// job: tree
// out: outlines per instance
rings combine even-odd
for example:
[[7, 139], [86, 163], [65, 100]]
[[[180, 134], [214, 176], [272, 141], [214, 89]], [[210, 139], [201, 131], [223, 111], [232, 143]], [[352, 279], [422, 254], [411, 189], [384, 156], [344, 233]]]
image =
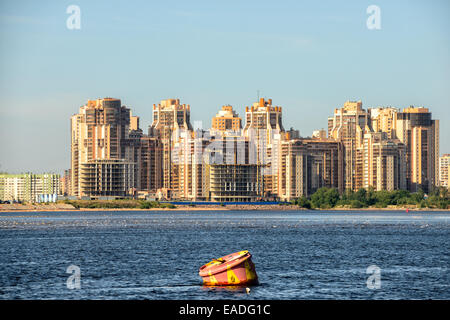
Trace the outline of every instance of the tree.
[[302, 208], [310, 209], [311, 208], [311, 204], [310, 200], [309, 200], [305, 197], [303, 196], [297, 200], [296, 203], [297, 204]]
[[417, 204], [421, 203], [422, 200], [424, 200], [424, 195], [425, 195], [422, 189], [418, 189], [420, 190], [417, 192], [412, 194], [411, 197], [414, 201]]
[[328, 188], [324, 187], [319, 189], [311, 196], [311, 203], [312, 207], [319, 208], [329, 208], [334, 207], [339, 200], [340, 199], [339, 194], [339, 192], [334, 188]]
[[366, 204], [367, 201], [366, 196], [367, 192], [366, 189], [362, 188], [358, 190], [355, 195], [355, 199], [353, 200], [358, 200], [360, 203], [365, 204]]

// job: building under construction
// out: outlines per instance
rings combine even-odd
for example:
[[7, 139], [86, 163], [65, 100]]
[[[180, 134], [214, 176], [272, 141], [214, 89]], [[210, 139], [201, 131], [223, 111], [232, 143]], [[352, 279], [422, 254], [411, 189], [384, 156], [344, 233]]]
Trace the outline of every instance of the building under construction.
[[134, 162], [125, 161], [124, 159], [118, 160], [98, 159], [82, 163], [80, 167], [80, 197], [87, 197], [95, 199], [105, 197], [122, 197], [133, 196], [135, 189], [135, 176], [137, 169]]

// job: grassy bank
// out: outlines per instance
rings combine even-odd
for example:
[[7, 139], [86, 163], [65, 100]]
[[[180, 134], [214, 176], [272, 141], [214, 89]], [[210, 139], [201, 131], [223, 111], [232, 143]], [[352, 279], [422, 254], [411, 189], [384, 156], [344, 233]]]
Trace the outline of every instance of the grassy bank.
[[75, 208], [80, 209], [97, 209], [95, 208], [104, 209], [143, 209], [162, 208], [166, 208], [173, 209], [177, 207], [173, 204], [167, 203], [161, 203], [156, 201], [134, 200], [129, 200], [63, 200], [62, 203], [71, 205]]

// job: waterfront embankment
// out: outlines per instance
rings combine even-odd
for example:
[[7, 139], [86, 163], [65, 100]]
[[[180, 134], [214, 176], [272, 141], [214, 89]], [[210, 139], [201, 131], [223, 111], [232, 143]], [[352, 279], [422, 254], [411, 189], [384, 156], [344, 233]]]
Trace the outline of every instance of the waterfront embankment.
[[[0, 204], [0, 212], [58, 212], [65, 211], [69, 212], [74, 211], [147, 211], [229, 211], [244, 210], [247, 211], [288, 211], [311, 210], [302, 208], [297, 205], [285, 204], [281, 205], [277, 204], [262, 205], [250, 204], [241, 204], [235, 205], [231, 204], [223, 205], [170, 205], [164, 204], [152, 206], [145, 208], [137, 205], [133, 206], [132, 202], [122, 203], [120, 201], [115, 203], [111, 201], [103, 203], [98, 201], [90, 203], [87, 201], [76, 201], [73, 203], [65, 203], [61, 202], [44, 204], [44, 203], [28, 204], [30, 203], [22, 204], [15, 203], [13, 204]], [[449, 210], [434, 208], [419, 208], [413, 205], [406, 206], [389, 206], [385, 208], [368, 207], [366, 208], [353, 208], [337, 207], [326, 209], [312, 209], [315, 211], [356, 211], [362, 212], [367, 211], [431, 211], [450, 211]]]

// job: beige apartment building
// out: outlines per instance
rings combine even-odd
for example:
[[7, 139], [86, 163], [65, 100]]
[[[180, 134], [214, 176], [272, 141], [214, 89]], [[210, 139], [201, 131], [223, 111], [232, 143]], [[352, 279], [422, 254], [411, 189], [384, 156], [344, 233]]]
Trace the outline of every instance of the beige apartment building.
[[71, 187], [72, 189], [71, 176], [72, 178], [71, 169], [69, 169], [64, 171], [64, 175], [60, 178], [61, 191], [61, 195], [66, 196], [68, 196], [72, 194]]
[[449, 174], [450, 160], [450, 154], [444, 154], [444, 155], [440, 157], [439, 164], [439, 172], [440, 186], [448, 188], [450, 188], [450, 178]]
[[262, 171], [264, 196], [269, 198], [276, 197], [279, 189], [278, 182], [278, 176], [279, 172], [281, 144], [287, 137], [282, 122], [282, 107], [273, 105], [271, 99], [266, 100], [262, 98], [250, 107], [246, 107], [245, 125], [243, 131], [243, 136], [251, 142], [250, 147], [252, 151], [250, 155], [250, 164], [257, 164]]
[[[89, 100], [86, 105], [80, 107], [79, 112], [71, 117], [71, 172], [72, 194], [79, 197], [115, 196], [120, 197], [129, 194], [130, 190], [139, 188], [139, 173], [137, 165], [138, 154], [137, 149], [140, 144], [140, 132], [136, 131], [138, 124], [138, 118], [132, 116], [129, 108], [121, 105], [120, 99], [104, 98], [105, 99]], [[121, 181], [118, 186], [110, 186], [113, 181]], [[105, 187], [106, 189], [95, 191], [97, 186]], [[126, 177], [113, 176], [122, 174], [127, 172]], [[129, 177], [134, 178], [133, 182], [129, 184]], [[131, 174], [130, 170], [134, 170]]]
[[156, 137], [161, 140], [162, 146], [162, 161], [163, 183], [163, 188], [170, 189], [178, 189], [179, 187], [178, 174], [176, 173], [178, 170], [176, 163], [174, 164], [172, 152], [175, 144], [178, 143], [182, 135], [190, 134], [187, 132], [192, 132], [192, 126], [190, 122], [190, 106], [185, 104], [180, 104], [180, 99], [167, 99], [162, 101], [157, 105], [153, 105], [153, 122], [149, 129], [149, 136]]
[[233, 109], [231, 105], [226, 105], [222, 107], [222, 108], [212, 120], [212, 131], [217, 131], [221, 132], [228, 131], [240, 131], [242, 127], [242, 120], [239, 116]]
[[343, 167], [344, 155], [342, 144], [332, 139], [322, 138], [302, 138], [283, 141], [281, 153], [280, 168], [278, 176], [278, 188], [277, 193], [280, 199], [288, 201], [304, 196], [310, 196], [320, 188], [324, 187], [335, 188], [342, 192], [344, 191]]
[[413, 192], [415, 192], [421, 189], [425, 192], [430, 192], [433, 187], [438, 185], [439, 181], [438, 162], [439, 164], [439, 121], [431, 119], [432, 115], [427, 108], [417, 107], [410, 107], [400, 110], [396, 108], [378, 108], [370, 109], [372, 129], [376, 132], [385, 132], [390, 139], [397, 140], [405, 146], [405, 155], [404, 159], [405, 167], [405, 187], [402, 183], [398, 188], [405, 188]]
[[371, 129], [367, 127], [369, 123], [369, 115], [367, 111], [362, 108], [362, 101], [347, 101], [342, 108], [335, 109], [333, 117], [328, 117], [328, 137], [336, 140], [342, 142], [344, 149], [344, 170], [345, 174], [344, 178], [345, 182], [345, 189], [348, 189], [356, 191], [362, 187], [357, 181], [357, 150], [362, 144], [364, 132]]
[[241, 202], [245, 202], [261, 200], [263, 196], [263, 189], [262, 168], [257, 164], [250, 161], [251, 144], [245, 137], [239, 136], [224, 136], [214, 140], [208, 144], [204, 151], [203, 168], [204, 166], [204, 187], [206, 200], [222, 202], [228, 201]]
[[395, 139], [396, 137], [397, 119], [397, 115], [400, 110], [396, 108], [390, 107], [379, 107], [377, 108], [369, 108], [371, 126], [374, 132], [385, 132], [388, 139]]
[[414, 192], [420, 189], [427, 193], [430, 192], [433, 187], [438, 185], [439, 181], [439, 120], [432, 120], [432, 115], [427, 108], [422, 108], [410, 107], [405, 109], [397, 114], [396, 129], [396, 138], [406, 145], [406, 159], [407, 169], [406, 173], [407, 187], [410, 191]]
[[138, 164], [140, 174], [139, 177], [140, 181], [139, 186], [140, 186], [139, 190], [148, 192], [155, 191], [163, 187], [162, 154], [163, 150], [161, 141], [155, 137], [143, 136], [140, 140], [139, 157], [137, 162]]
[[138, 191], [140, 196], [160, 194], [165, 198], [193, 201], [209, 200], [216, 201], [254, 201], [259, 199], [290, 200], [303, 196], [309, 196], [322, 187], [336, 188], [341, 192], [347, 189], [356, 190], [373, 187], [378, 190], [408, 189], [414, 191], [421, 189], [428, 193], [439, 181], [440, 174], [437, 162], [439, 151], [439, 121], [431, 119], [431, 113], [425, 108], [408, 108], [401, 111], [391, 107], [362, 109], [362, 101], [347, 101], [328, 118], [328, 139], [326, 130], [316, 130], [311, 138], [301, 138], [297, 130], [284, 131], [282, 120], [282, 108], [263, 98], [245, 109], [245, 124], [241, 131], [241, 119], [230, 105], [223, 106], [212, 120], [212, 130], [193, 129], [190, 120], [190, 106], [180, 103], [179, 99], [162, 100], [158, 105], [153, 105], [153, 121], [146, 136], [139, 128], [139, 117], [133, 116], [129, 108], [122, 106], [120, 99], [107, 98], [88, 101], [71, 120], [72, 142], [72, 160], [70, 179], [62, 179], [65, 191], [77, 196], [94, 198], [135, 196]]
[[357, 187], [367, 189], [372, 186], [376, 191], [385, 190], [391, 191], [397, 189], [406, 189], [406, 148], [399, 140], [388, 139], [388, 134], [385, 132], [379, 132], [365, 131], [362, 144], [357, 150], [357, 160], [356, 181]]

